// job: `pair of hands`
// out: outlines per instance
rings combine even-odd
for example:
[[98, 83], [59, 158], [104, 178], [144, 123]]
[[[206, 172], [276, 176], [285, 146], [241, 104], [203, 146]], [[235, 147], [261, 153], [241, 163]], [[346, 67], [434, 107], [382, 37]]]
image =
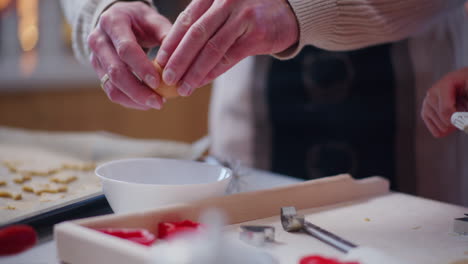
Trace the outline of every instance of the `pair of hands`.
[[[179, 16], [174, 25], [154, 9], [141, 2], [117, 2], [102, 14], [98, 25], [89, 37], [89, 45], [92, 51], [91, 62], [100, 79], [107, 73], [110, 78], [103, 87], [110, 100], [126, 107], [144, 110], [152, 108], [161, 109], [165, 100], [151, 89], [156, 89], [162, 81], [170, 85], [177, 85], [179, 95], [188, 96], [196, 89], [208, 83], [232, 67], [244, 58], [251, 55], [276, 53], [285, 50], [297, 41], [299, 33], [296, 19], [287, 3], [283, 0], [194, 0]], [[466, 111], [468, 90], [466, 82], [468, 78], [468, 67], [449, 74], [429, 89], [423, 104], [421, 115], [430, 132], [436, 137], [444, 137], [455, 130], [450, 121], [451, 116], [456, 110]], [[164, 68], [162, 79], [153, 64], [147, 57], [143, 49], [162, 45], [155, 60]]]
[[[152, 108], [161, 109], [166, 100], [154, 92], [163, 81], [169, 85], [176, 85], [180, 96], [190, 96], [196, 88], [207, 84], [246, 57], [253, 55], [279, 53], [298, 41], [298, 25], [294, 14], [285, 0], [193, 0], [172, 26], [169, 20], [148, 5], [142, 2], [118, 2], [114, 4], [101, 15], [98, 25], [88, 38], [88, 43], [92, 52], [91, 62], [100, 79], [107, 73], [109, 77], [103, 88], [110, 100], [129, 108], [144, 110]], [[163, 67], [162, 79], [152, 62], [147, 58], [143, 49], [161, 45], [155, 61]]]

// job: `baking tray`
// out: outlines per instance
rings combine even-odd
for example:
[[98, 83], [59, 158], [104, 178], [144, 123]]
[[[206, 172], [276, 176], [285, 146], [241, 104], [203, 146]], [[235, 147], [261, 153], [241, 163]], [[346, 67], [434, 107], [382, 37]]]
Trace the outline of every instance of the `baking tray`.
[[238, 229], [239, 224], [270, 225], [276, 227], [276, 239], [278, 243], [266, 250], [277, 258], [280, 263], [297, 263], [301, 256], [312, 254], [317, 254], [334, 257], [343, 257], [341, 252], [307, 236], [288, 233], [282, 230], [279, 215], [280, 208], [284, 206], [294, 206], [310, 221], [348, 240], [364, 246], [371, 246], [410, 263], [449, 263], [466, 258], [468, 240], [450, 232], [453, 218], [465, 212], [467, 208], [442, 203], [399, 193], [389, 192], [388, 181], [380, 177], [373, 177], [355, 180], [348, 175], [340, 175], [272, 189], [236, 194], [214, 199], [208, 199], [184, 205], [173, 206], [137, 213], [118, 215], [108, 215], [61, 223], [55, 226], [54, 231], [59, 259], [64, 262], [73, 264], [90, 263], [148, 263], [151, 259], [151, 250], [144, 246], [97, 232], [92, 228], [144, 228], [156, 234], [158, 221], [179, 221], [185, 219], [197, 220], [201, 213], [209, 208], [217, 208], [223, 211], [227, 217], [226, 234], [235, 238], [239, 236]]
[[[192, 144], [162, 140], [149, 140], [133, 139], [105, 132], [83, 133], [68, 133], [37, 131], [33, 131], [4, 127], [0, 127], [0, 149], [12, 150], [16, 149], [21, 150], [29, 149], [62, 157], [66, 157], [80, 162], [100, 164], [109, 160], [134, 157], [158, 157], [194, 160], [201, 156], [208, 148], [209, 138], [204, 138]], [[29, 224], [37, 228], [39, 232], [46, 230], [50, 231], [52, 225], [61, 221], [83, 217], [104, 214], [112, 212], [103, 194], [101, 186], [93, 186], [87, 190], [62, 200], [51, 202], [45, 205], [36, 206], [8, 215], [4, 208], [0, 220], [0, 227], [15, 224]], [[6, 168], [0, 166], [0, 175], [5, 175]], [[88, 176], [96, 177], [96, 181], [99, 182], [93, 171], [88, 171]], [[15, 188], [20, 189], [21, 185], [10, 184]], [[4, 197], [0, 206], [7, 203]], [[8, 201], [9, 204], [15, 201]]]
[[35, 212], [30, 215], [15, 219], [0, 226], [0, 228], [16, 224], [24, 224], [32, 226], [37, 233], [40, 240], [49, 240], [53, 230], [53, 226], [58, 223], [69, 220], [76, 219], [113, 213], [113, 212], [104, 195], [100, 193], [95, 194], [83, 197], [49, 208], [41, 212]]

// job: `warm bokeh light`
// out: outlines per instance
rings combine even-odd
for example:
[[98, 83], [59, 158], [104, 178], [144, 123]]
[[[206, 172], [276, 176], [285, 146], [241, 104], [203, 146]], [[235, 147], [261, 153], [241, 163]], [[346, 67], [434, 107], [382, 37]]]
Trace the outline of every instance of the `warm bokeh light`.
[[21, 28], [20, 32], [20, 42], [21, 46], [24, 51], [30, 51], [34, 49], [37, 43], [38, 39], [38, 29], [36, 25], [33, 25], [29, 24]]
[[0, 11], [2, 11], [4, 9], [10, 4], [11, 0], [0, 0]]
[[71, 47], [72, 43], [72, 28], [70, 24], [68, 23], [67, 22], [65, 18], [63, 18], [62, 33], [63, 41], [64, 41], [66, 46], [69, 47]]
[[17, 3], [18, 27], [18, 37], [20, 42], [21, 48], [25, 51], [29, 51], [33, 50], [36, 46], [39, 38], [38, 21], [38, 0], [18, 0]]
[[17, 6], [18, 16], [23, 17], [27, 17], [30, 15], [32, 15], [37, 17], [38, 5], [38, 0], [17, 0]]

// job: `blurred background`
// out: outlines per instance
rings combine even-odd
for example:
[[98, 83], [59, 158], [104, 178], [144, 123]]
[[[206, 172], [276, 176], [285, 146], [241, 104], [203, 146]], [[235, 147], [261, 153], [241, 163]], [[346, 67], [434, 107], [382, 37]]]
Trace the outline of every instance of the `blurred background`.
[[[189, 98], [174, 99], [168, 102], [162, 111], [151, 110], [145, 112], [127, 109], [109, 101], [100, 88], [98, 79], [91, 67], [82, 66], [75, 60], [71, 46], [71, 29], [63, 16], [58, 0], [0, 0], [0, 126], [57, 131], [89, 131], [104, 130], [138, 138], [157, 138], [191, 142], [207, 134], [207, 113], [211, 87], [199, 88], [196, 93]], [[164, 12], [174, 13], [177, 8], [170, 4]]]

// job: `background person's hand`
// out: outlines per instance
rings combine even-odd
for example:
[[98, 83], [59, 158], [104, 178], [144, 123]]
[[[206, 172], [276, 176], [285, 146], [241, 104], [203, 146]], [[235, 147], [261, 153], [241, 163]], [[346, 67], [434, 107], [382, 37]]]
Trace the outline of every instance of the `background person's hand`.
[[88, 38], [88, 43], [92, 51], [91, 60], [92, 65], [100, 79], [107, 73], [110, 79], [105, 83], [103, 88], [111, 101], [118, 103], [126, 107], [144, 110], [151, 108], [162, 109], [163, 99], [152, 90], [157, 88], [161, 80], [153, 64], [147, 57], [143, 49], [160, 45], [172, 26], [170, 22], [153, 8], [142, 2], [119, 2], [114, 4], [101, 15], [98, 25]]
[[193, 90], [208, 83], [232, 67], [245, 57], [253, 55], [278, 53], [287, 49], [298, 41], [299, 33], [297, 21], [295, 16], [286, 0], [193, 0], [185, 10], [179, 16], [160, 49], [156, 58], [157, 62], [164, 68], [163, 79], [169, 85], [179, 84], [178, 92], [181, 96], [189, 96]]
[[456, 128], [451, 123], [451, 117], [454, 112], [459, 111], [468, 111], [468, 68], [464, 68], [446, 75], [432, 87], [428, 91], [424, 99], [421, 114], [423, 120], [429, 130], [434, 137], [444, 137], [453, 132]]

